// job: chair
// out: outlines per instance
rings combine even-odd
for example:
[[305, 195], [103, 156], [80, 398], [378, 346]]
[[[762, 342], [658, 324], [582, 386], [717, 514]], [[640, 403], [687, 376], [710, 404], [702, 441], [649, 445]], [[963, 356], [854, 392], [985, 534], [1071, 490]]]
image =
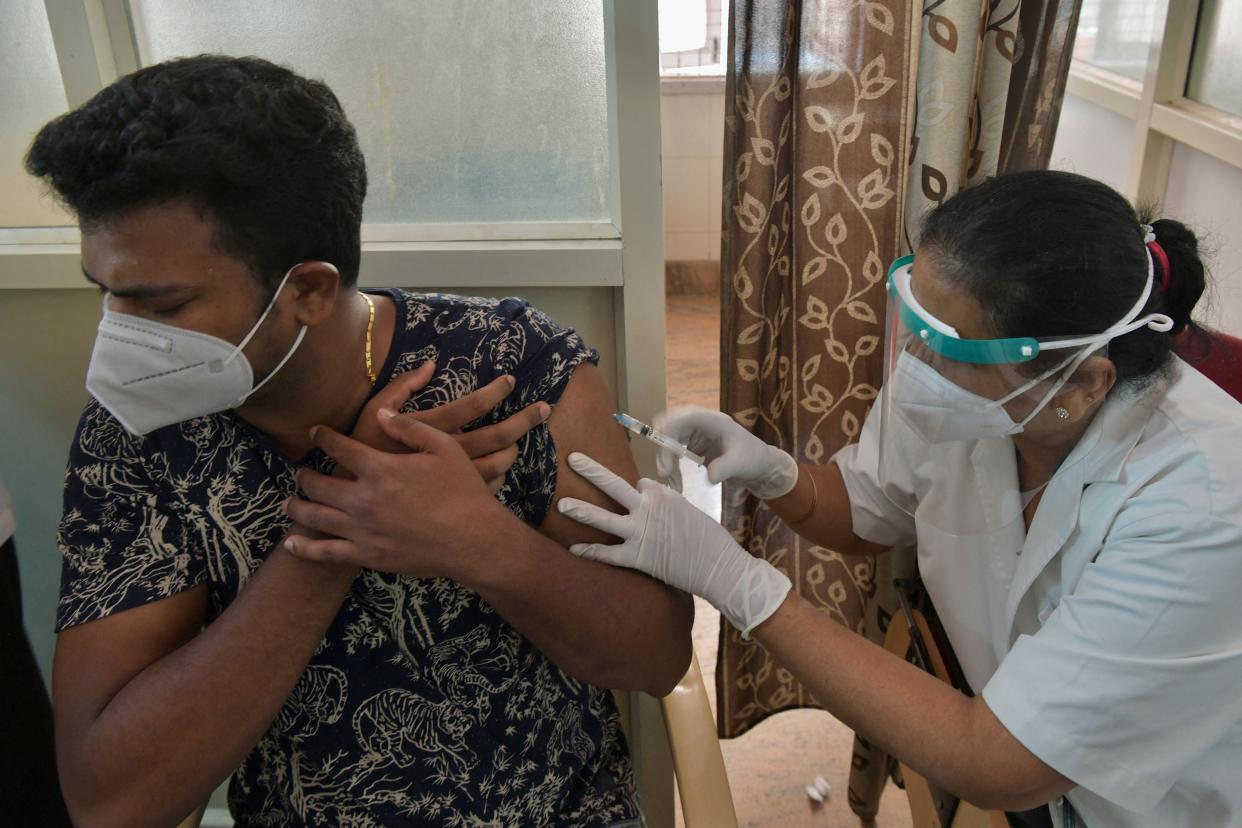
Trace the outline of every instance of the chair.
[[[714, 719], [709, 703], [697, 657], [693, 655], [688, 671], [671, 693], [659, 701], [681, 802], [685, 828], [737, 828], [737, 821]], [[204, 804], [179, 824], [177, 828], [199, 828], [206, 808]]]
[[1242, 339], [1209, 329], [1186, 329], [1173, 339], [1173, 351], [1182, 359], [1220, 387], [1235, 399], [1242, 401]]
[[714, 718], [710, 707], [697, 657], [693, 656], [687, 673], [672, 692], [661, 700], [681, 803], [685, 828], [736, 828], [737, 820]]
[[[955, 808], [944, 808], [945, 794], [935, 791], [926, 780], [903, 763], [899, 763], [911, 810], [913, 828], [1007, 828], [1008, 822], [1004, 813], [999, 811], [985, 811], [965, 801], [958, 801]], [[925, 657], [930, 659], [932, 672], [945, 683], [951, 685], [950, 672], [938, 648], [926, 618], [919, 609], [911, 609], [910, 614], [925, 644]], [[899, 614], [892, 618], [885, 639], [885, 649], [905, 659], [913, 647], [912, 633], [909, 626]]]

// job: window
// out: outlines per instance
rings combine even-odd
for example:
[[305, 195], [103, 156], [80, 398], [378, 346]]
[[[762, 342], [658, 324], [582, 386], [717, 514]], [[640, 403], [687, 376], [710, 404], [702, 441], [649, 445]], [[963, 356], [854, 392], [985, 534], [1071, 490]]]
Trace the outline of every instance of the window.
[[566, 286], [617, 289], [661, 277], [658, 142], [659, 97], [634, 91], [656, 75], [656, 3], [607, 0], [473, 0], [468, 4], [427, 0], [276, 0], [258, 4], [243, 0], [93, 0], [86, 2], [0, 1], [0, 26], [9, 48], [0, 62], [8, 82], [0, 93], [0, 288], [76, 287], [83, 283], [76, 266], [78, 228], [21, 168], [20, 160], [37, 128], [129, 71], [174, 57], [208, 52], [265, 57], [330, 84], [358, 131], [370, 178], [362, 228], [365, 284], [498, 289]]
[[1124, 192], [1137, 202], [1161, 203], [1166, 193], [1171, 161], [1178, 146], [1188, 147], [1242, 169], [1242, 50], [1242, 5], [1235, 0], [1083, 0], [1067, 92], [1125, 118], [1133, 126], [1133, 155]]
[[719, 76], [724, 75], [728, 42], [728, 0], [659, 0], [659, 22], [661, 61], [661, 74], [666, 77], [689, 76]]
[[40, 0], [6, 0], [0, 7], [0, 30], [5, 32], [5, 49], [0, 54], [0, 76], [5, 80], [0, 86], [0, 227], [28, 227], [66, 225], [71, 221], [50, 199], [42, 195], [39, 184], [24, 172], [22, 160], [35, 133], [45, 122], [67, 110], [67, 103], [44, 3]]
[[1242, 4], [1223, 0], [1204, 0], [1199, 12], [1193, 57], [1185, 97], [1238, 116], [1242, 116], [1242, 52], [1238, 47], [1242, 42]]
[[470, 3], [402, 2], [395, 0], [366, 4], [172, 0], [131, 0], [142, 64], [208, 51], [239, 55], [255, 54], [325, 80], [338, 95], [358, 132], [371, 177], [364, 218], [369, 225], [421, 223], [607, 222], [610, 218], [610, 165], [603, 5], [570, 0], [523, 2], [476, 0]]
[[1083, 0], [1074, 47], [1074, 58], [1139, 82], [1143, 80], [1152, 39], [1157, 0]]

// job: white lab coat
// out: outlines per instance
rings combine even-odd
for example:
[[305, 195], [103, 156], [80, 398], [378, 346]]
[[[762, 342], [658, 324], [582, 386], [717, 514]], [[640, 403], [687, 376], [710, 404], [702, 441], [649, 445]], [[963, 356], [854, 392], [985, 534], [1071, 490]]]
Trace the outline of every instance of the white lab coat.
[[[967, 492], [1014, 491], [1017, 470], [1008, 438], [960, 444], [940, 457], [935, 479], [886, 480], [887, 497], [876, 476], [880, 405], [875, 406], [858, 442], [834, 455], [850, 495], [854, 531], [862, 538], [891, 546], [917, 543], [920, 571], [969, 682], [1013, 735], [1044, 762], [1078, 784], [1067, 796], [1089, 828], [1242, 826], [1242, 406], [1197, 372], [1176, 359], [1171, 382], [1140, 398], [1111, 396], [1046, 489], [1028, 533], [1021, 522], [970, 540], [938, 533], [935, 508], [953, 508]], [[914, 518], [893, 504], [893, 500], [918, 503]], [[890, 433], [885, 439], [914, 440], [912, 433]]]

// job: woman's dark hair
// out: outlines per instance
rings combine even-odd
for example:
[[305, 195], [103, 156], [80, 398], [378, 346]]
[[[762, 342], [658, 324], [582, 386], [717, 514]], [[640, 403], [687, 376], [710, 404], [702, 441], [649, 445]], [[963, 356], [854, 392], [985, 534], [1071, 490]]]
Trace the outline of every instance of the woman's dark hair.
[[1108, 355], [1116, 368], [1118, 385], [1144, 385], [1167, 364], [1172, 337], [1193, 324], [1191, 313], [1205, 290], [1205, 271], [1195, 233], [1177, 221], [1139, 216], [1122, 195], [1101, 182], [1069, 172], [1039, 170], [1003, 174], [957, 193], [925, 217], [920, 248], [934, 250], [942, 277], [961, 286], [990, 313], [991, 326], [998, 337], [1053, 337], [1099, 333], [1118, 323], [1140, 297], [1147, 276], [1148, 258], [1141, 224], [1151, 224], [1158, 242], [1167, 255], [1171, 271], [1168, 291], [1161, 290], [1162, 266], [1155, 258], [1153, 291], [1142, 313], [1164, 312], [1174, 320], [1174, 328], [1166, 334], [1145, 327], [1110, 341]]
[[42, 127], [24, 160], [27, 171], [45, 180], [86, 229], [105, 224], [137, 208], [173, 201], [187, 201], [214, 223], [219, 250], [246, 263], [262, 283], [273, 289], [286, 270], [298, 261], [315, 260], [335, 263], [347, 285], [356, 282], [360, 261], [360, 229], [366, 186], [365, 166], [355, 132], [329, 87], [259, 58], [203, 55], [148, 66], [116, 81], [81, 106]]

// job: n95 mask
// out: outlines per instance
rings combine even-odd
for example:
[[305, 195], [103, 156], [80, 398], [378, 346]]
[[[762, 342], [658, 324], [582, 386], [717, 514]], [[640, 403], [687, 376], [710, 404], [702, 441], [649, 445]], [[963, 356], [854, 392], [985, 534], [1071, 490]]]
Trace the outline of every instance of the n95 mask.
[[[1048, 403], [1085, 357], [1094, 352], [1088, 349], [1080, 354], [1074, 354], [1051, 369], [1025, 383], [999, 399], [990, 399], [971, 392], [952, 382], [929, 365], [908, 352], [901, 352], [889, 380], [891, 403], [911, 428], [928, 444], [1016, 435], [1023, 432], [1026, 426]], [[1020, 423], [1013, 420], [1003, 406], [1063, 369], [1072, 362], [1074, 366], [1062, 375]]]
[[906, 422], [924, 442], [934, 444], [953, 440], [972, 439], [1012, 434], [1017, 426], [1002, 405], [961, 388], [944, 377], [933, 368], [906, 351], [899, 356], [894, 370], [888, 381], [888, 390], [893, 405]]
[[308, 329], [303, 325], [286, 355], [262, 381], [255, 386], [252, 367], [242, 352], [268, 316], [293, 269], [288, 270], [264, 311], [238, 346], [214, 336], [112, 311], [105, 295], [102, 317], [87, 374], [86, 388], [129, 432], [139, 436], [169, 425], [237, 407], [276, 375], [298, 349]]

